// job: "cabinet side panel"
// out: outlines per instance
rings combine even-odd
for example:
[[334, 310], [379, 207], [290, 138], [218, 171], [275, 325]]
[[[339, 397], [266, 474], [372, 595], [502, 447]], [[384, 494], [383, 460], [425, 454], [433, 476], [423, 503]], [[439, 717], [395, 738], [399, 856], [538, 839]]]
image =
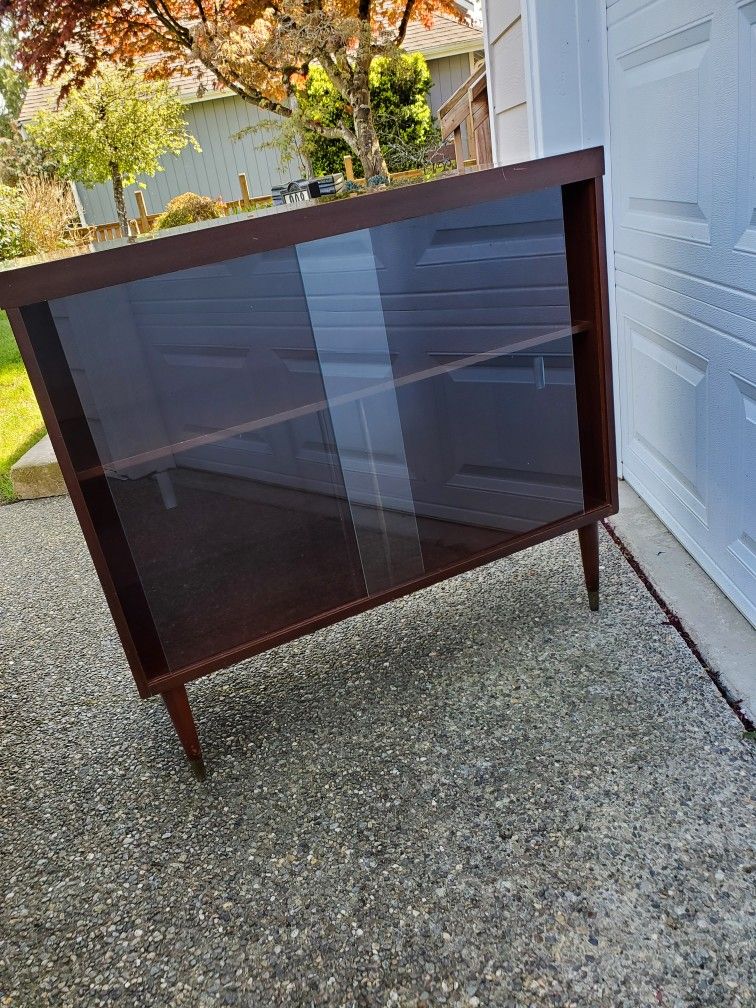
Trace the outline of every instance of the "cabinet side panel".
[[572, 324], [585, 326], [585, 331], [575, 340], [574, 355], [583, 480], [586, 509], [609, 504], [615, 512], [618, 508], [618, 492], [613, 407], [611, 359], [603, 209], [600, 178], [562, 186], [562, 191]]
[[113, 617], [140, 694], [149, 695], [147, 679], [163, 675], [168, 668], [105, 476], [96, 476], [81, 482], [77, 474], [91, 467], [97, 455], [78, 395], [47, 302], [8, 311], [8, 315], [26, 367], [87, 545]]

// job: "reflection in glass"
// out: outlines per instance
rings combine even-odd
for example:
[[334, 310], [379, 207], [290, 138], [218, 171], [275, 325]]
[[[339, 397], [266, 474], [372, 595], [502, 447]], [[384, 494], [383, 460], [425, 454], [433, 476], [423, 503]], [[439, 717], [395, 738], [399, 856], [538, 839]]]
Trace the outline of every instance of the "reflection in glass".
[[62, 299], [50, 306], [168, 663], [174, 670], [496, 549], [519, 534], [583, 510], [570, 318], [560, 191], [554, 190], [403, 221]]
[[423, 575], [424, 569], [401, 423], [370, 231], [364, 230], [296, 247], [320, 368], [330, 408], [337, 455], [340, 459], [367, 592], [371, 595]]

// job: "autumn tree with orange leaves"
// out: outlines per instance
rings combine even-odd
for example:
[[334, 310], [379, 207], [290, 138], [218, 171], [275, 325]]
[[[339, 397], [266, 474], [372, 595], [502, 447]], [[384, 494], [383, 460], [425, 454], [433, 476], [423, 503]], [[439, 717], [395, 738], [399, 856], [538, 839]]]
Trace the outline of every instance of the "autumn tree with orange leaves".
[[65, 0], [0, 0], [0, 13], [11, 16], [21, 39], [20, 60], [23, 71], [40, 83], [60, 80], [66, 88], [80, 84], [95, 73], [102, 60], [128, 65], [159, 53], [161, 58], [149, 68], [153, 77], [191, 71], [193, 61], [209, 70], [218, 84], [267, 112], [287, 117], [292, 116], [292, 102], [313, 64], [319, 65], [345, 101], [345, 121], [327, 126], [314, 117], [302, 124], [322, 136], [343, 139], [360, 161], [366, 178], [386, 173], [370, 102], [369, 71], [373, 58], [393, 52], [402, 44], [410, 20], [419, 20], [430, 26], [435, 12], [461, 17], [453, 0]]

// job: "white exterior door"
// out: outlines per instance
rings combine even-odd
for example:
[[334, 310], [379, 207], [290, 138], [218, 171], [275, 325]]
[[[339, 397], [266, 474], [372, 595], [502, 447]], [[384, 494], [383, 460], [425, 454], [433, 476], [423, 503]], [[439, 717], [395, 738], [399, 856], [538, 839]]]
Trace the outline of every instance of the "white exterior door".
[[609, 98], [620, 404], [623, 471], [627, 479], [746, 616], [756, 624], [756, 0], [607, 0]]

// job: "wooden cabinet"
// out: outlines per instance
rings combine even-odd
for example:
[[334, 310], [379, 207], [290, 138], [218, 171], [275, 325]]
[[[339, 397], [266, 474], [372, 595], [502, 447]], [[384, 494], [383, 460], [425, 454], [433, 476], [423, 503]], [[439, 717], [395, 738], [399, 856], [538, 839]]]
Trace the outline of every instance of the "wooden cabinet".
[[0, 272], [0, 288], [141, 696], [164, 694], [188, 757], [200, 768], [201, 754], [184, 685], [196, 677], [363, 610], [566, 531], [579, 530], [591, 606], [598, 606], [597, 521], [617, 509], [601, 195], [602, 151], [591, 150], [300, 209], [286, 209], [33, 264], [15, 264]]

